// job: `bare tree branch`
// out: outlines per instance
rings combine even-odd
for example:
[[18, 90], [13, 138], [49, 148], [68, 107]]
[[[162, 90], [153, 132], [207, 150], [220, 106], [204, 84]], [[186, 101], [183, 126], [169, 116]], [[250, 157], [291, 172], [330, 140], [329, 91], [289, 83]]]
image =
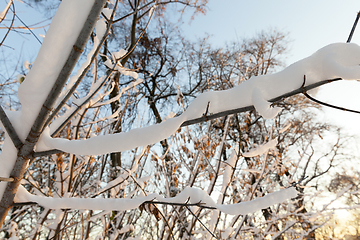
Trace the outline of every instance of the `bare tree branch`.
[[0, 107], [0, 119], [5, 129], [12, 141], [14, 145], [17, 149], [19, 149], [21, 148], [23, 144], [15, 130], [12, 124], [6, 114], [1, 105]]
[[354, 23], [348, 38], [347, 41], [347, 43], [350, 43], [352, 38], [353, 34], [355, 31], [358, 21], [360, 17], [360, 10], [357, 15]]

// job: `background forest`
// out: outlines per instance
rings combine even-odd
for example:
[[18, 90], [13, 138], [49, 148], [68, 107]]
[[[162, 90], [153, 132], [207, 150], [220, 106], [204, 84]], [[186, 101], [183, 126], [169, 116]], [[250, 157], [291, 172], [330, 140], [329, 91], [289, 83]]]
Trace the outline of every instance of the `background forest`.
[[[250, 214], [232, 216], [200, 204], [177, 204], [145, 202], [137, 209], [122, 211], [59, 209], [45, 208], [33, 202], [14, 204], [1, 228], [0, 238], [9, 239], [258, 239], [325, 239], [336, 224], [328, 225], [336, 209], [356, 207], [359, 203], [358, 194], [359, 173], [356, 163], [359, 159], [351, 148], [357, 137], [345, 135], [340, 128], [323, 121], [322, 107], [300, 94], [275, 102], [282, 110], [274, 119], [265, 119], [255, 110], [233, 114], [210, 120], [184, 126], [171, 136], [158, 143], [129, 150], [101, 155], [79, 155], [57, 152], [46, 156], [36, 155], [27, 170], [21, 183], [30, 193], [57, 198], [137, 198], [154, 192], [166, 197], [175, 197], [187, 187], [195, 187], [204, 190], [219, 204], [231, 204], [250, 201], [292, 186], [300, 193], [297, 197]], [[61, 124], [51, 124], [51, 136], [73, 140], [128, 131], [132, 129], [161, 123], [175, 116], [179, 116], [198, 95], [205, 92], [230, 89], [255, 76], [271, 74], [284, 68], [290, 40], [288, 33], [275, 29], [267, 29], [253, 36], [225, 44], [220, 48], [211, 46], [208, 35], [193, 42], [183, 35], [179, 19], [190, 14], [194, 19], [200, 14], [206, 14], [207, 1], [189, 0], [184, 1], [162, 0], [107, 1], [101, 18], [105, 19], [107, 36], [99, 39], [94, 30], [81, 56], [80, 63], [86, 61], [87, 56], [94, 56], [93, 63], [69, 97], [55, 112], [54, 119], [62, 119]], [[8, 112], [21, 109], [16, 91], [31, 70], [34, 59], [25, 59], [5, 55], [12, 46], [6, 42], [7, 35], [23, 31], [28, 33], [29, 29], [16, 27], [22, 13], [17, 13], [15, 7], [19, 3], [11, 1], [1, 26], [7, 26], [7, 33], [1, 36], [2, 62], [0, 78], [1, 104]], [[61, 1], [30, 0], [23, 3], [37, 9], [46, 18], [52, 18]], [[251, 151], [275, 140], [276, 144], [263, 154]], [[117, 60], [130, 72], [112, 67]], [[70, 115], [62, 115], [68, 109], [74, 109]], [[100, 84], [103, 79], [97, 76], [106, 76], [108, 80]], [[82, 69], [79, 63], [74, 70]], [[3, 1], [4, 7], [9, 1]]]

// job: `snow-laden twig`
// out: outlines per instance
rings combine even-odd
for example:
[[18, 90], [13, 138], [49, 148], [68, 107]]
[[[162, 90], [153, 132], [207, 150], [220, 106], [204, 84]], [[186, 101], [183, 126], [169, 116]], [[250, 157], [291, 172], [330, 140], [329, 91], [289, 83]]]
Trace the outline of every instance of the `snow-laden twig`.
[[[246, 107], [237, 108], [225, 111], [222, 111], [217, 113], [188, 120], [183, 123], [182, 123], [180, 127], [183, 127], [195, 124], [212, 120], [232, 114], [235, 114], [253, 110], [255, 110], [255, 106], [244, 106]], [[336, 78], [332, 79], [329, 79], [320, 81], [302, 88], [301, 87], [293, 91], [286, 93], [274, 98], [270, 99], [269, 102], [274, 103], [278, 102], [286, 98], [302, 93], [304, 88], [306, 92], [307, 91], [317, 88], [323, 85], [337, 81], [344, 80], [341, 78]]]
[[[5, 148], [1, 155], [1, 161], [9, 161], [5, 163], [13, 169], [8, 174], [16, 180], [5, 185], [0, 183], [0, 194], [1, 198], [0, 207], [0, 225], [2, 225], [9, 210], [13, 204], [14, 197], [26, 170], [28, 164], [32, 157], [32, 153], [35, 145], [38, 141], [42, 130], [48, 116], [55, 102], [78, 60], [89, 38], [98, 17], [106, 1], [95, 1], [86, 5], [82, 14], [77, 13], [78, 5], [85, 2], [68, 0], [63, 2], [58, 9], [62, 9], [56, 14], [37, 58], [25, 81], [19, 86], [19, 98], [22, 105], [21, 114], [17, 127], [19, 128], [19, 138], [25, 140], [24, 144], [17, 152], [10, 149], [6, 156], [4, 154]], [[63, 21], [68, 21], [75, 26], [70, 29]], [[63, 33], [71, 39], [64, 38], [60, 40], [58, 35]], [[55, 54], [55, 56], [49, 56], [49, 52]], [[78, 21], [78, 24], [73, 24], [73, 20]], [[58, 32], [59, 28], [64, 31]], [[71, 9], [71, 13], [67, 12]]]
[[262, 145], [255, 147], [257, 148], [252, 149], [249, 151], [242, 154], [245, 157], [253, 157], [264, 154], [265, 153], [269, 150], [275, 148], [278, 142], [277, 143], [277, 139], [274, 139], [270, 140], [266, 143]]
[[[97, 57], [97, 55], [100, 51], [110, 31], [112, 25], [112, 21], [110, 21], [108, 24], [106, 31], [103, 33], [97, 33], [97, 35], [103, 34], [101, 41], [97, 38], [95, 40], [93, 49], [88, 56], [87, 60], [84, 64], [83, 62], [82, 68], [78, 70], [78, 74], [72, 78], [77, 78], [75, 82], [71, 87], [72, 88], [69, 87], [68, 91], [65, 96], [48, 118], [46, 123], [45, 126], [48, 126], [49, 124], [52, 120], [66, 103], [74, 92], [86, 74]], [[96, 47], [95, 48], [95, 43], [98, 43]], [[113, 16], [113, 13], [111, 17], [111, 20], [112, 20]]]
[[[248, 111], [255, 110], [254, 106], [245, 106], [247, 107], [238, 108], [226, 111], [222, 111], [218, 113], [200, 117], [191, 119], [192, 120], [187, 120], [180, 124], [179, 127], [180, 128], [195, 124], [212, 120], [225, 116], [229, 115]], [[325, 84], [330, 83], [337, 81], [344, 80], [341, 78], [333, 78], [335, 79], [330, 79], [317, 82], [318, 83], [311, 84], [302, 88], [301, 87], [293, 91], [286, 93], [275, 98], [269, 100], [269, 102], [277, 102], [285, 98], [290, 97], [303, 92], [304, 88], [306, 91], [314, 89]], [[53, 154], [65, 152], [66, 151], [55, 148], [47, 150], [42, 149], [37, 152], [33, 153], [33, 157], [38, 157], [45, 156]], [[144, 146], [149, 144], [143, 144], [139, 143], [139, 145]], [[116, 152], [121, 151], [125, 150], [118, 149]], [[159, 140], [159, 141], [167, 137], [165, 136]], [[120, 134], [126, 134], [125, 132]]]
[[[319, 50], [309, 57], [291, 65], [280, 72], [274, 74], [254, 77], [229, 90], [213, 92], [207, 92], [200, 95], [193, 101], [183, 114], [179, 116], [158, 124], [143, 128], [135, 129], [128, 132], [123, 132], [111, 135], [93, 137], [91, 139], [71, 141], [59, 138], [54, 139], [44, 135], [43, 141], [46, 148], [41, 150], [59, 149], [65, 152], [83, 155], [96, 155], [133, 149], [138, 146], [142, 146], [156, 143], [170, 136], [180, 127], [185, 124], [208, 120], [214, 117], [256, 109], [264, 118], [272, 118], [278, 113], [279, 109], [271, 107], [271, 102], [275, 102], [287, 97], [322, 85], [326, 83], [337, 81], [343, 79], [360, 79], [360, 68], [358, 65], [358, 59], [360, 55], [360, 47], [355, 44], [335, 43], [337, 44], [331, 44]], [[307, 77], [307, 86], [303, 86], [303, 79], [304, 73]], [[207, 110], [208, 114], [204, 117], [202, 113]], [[320, 79], [329, 79], [323, 81]]]
[[22, 185], [18, 190], [15, 201], [16, 203], [29, 202], [35, 202], [44, 207], [54, 209], [76, 209], [99, 210], [112, 210], [123, 211], [137, 208], [145, 202], [150, 201], [154, 204], [158, 201], [162, 202], [175, 203], [173, 204], [188, 202], [198, 204], [199, 202], [203, 206], [215, 208], [227, 214], [234, 215], [243, 215], [254, 212], [285, 201], [298, 195], [297, 191], [293, 188], [284, 189], [264, 196], [251, 201], [232, 204], [216, 204], [214, 200], [203, 190], [195, 188], [187, 187], [175, 197], [169, 198], [165, 198], [155, 193], [149, 194], [143, 197], [139, 197], [132, 199], [125, 198], [115, 199], [91, 198], [92, 199], [70, 198], [54, 198], [34, 195], [29, 193]]

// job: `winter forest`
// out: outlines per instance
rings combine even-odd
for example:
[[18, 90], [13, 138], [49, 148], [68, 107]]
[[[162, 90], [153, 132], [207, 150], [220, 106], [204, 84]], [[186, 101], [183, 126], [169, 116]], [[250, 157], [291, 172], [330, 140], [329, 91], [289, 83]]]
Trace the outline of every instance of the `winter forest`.
[[[279, 30], [271, 29], [219, 48], [213, 47], [205, 36], [194, 43], [184, 36], [177, 21], [185, 12], [193, 18], [206, 13], [208, 0], [30, 0], [20, 4], [30, 4], [39, 9], [51, 20], [38, 53], [33, 59], [11, 59], [1, 55], [0, 94], [0, 150], [0, 239], [7, 239], [198, 239], [331, 239], [334, 235], [334, 213], [340, 209], [349, 209], [358, 214], [360, 172], [355, 169], [359, 157], [349, 148], [357, 139], [344, 133], [340, 127], [318, 120], [325, 104], [316, 100], [317, 87], [333, 82], [360, 79], [360, 46], [351, 42], [351, 31], [347, 42], [329, 44], [305, 58], [286, 66], [283, 59], [288, 47], [288, 36]], [[15, 25], [19, 17], [13, 0], [2, 0], [0, 22], [5, 34], [1, 36], [0, 49], [8, 48], [6, 36], [18, 31], [31, 32], [31, 27]], [[360, 232], [360, 226], [355, 224], [356, 233]]]

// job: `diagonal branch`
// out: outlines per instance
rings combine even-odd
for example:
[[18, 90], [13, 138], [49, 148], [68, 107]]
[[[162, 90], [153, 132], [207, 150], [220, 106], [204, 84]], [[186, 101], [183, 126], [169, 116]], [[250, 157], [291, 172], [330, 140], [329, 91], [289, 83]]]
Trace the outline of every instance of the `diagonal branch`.
[[301, 88], [303, 89], [303, 91], [302, 93], [309, 99], [321, 105], [322, 105], [336, 109], [344, 111], [353, 112], [351, 113], [356, 113], [360, 114], [360, 111], [354, 110], [349, 109], [337, 106], [327, 103], [321, 101], [316, 99], [309, 95], [303, 86], [304, 86], [306, 81], [306, 75], [304, 75], [304, 80], [303, 85]]
[[74, 45], [68, 58], [57, 79], [42, 107], [38, 116], [29, 134], [29, 136], [33, 135], [38, 138], [43, 130], [45, 122], [49, 115], [52, 108], [61, 92], [61, 91], [69, 77], [79, 58], [83, 51], [95, 25], [103, 7], [105, 0], [95, 1], [94, 6], [91, 10], [89, 15]]
[[344, 111], [353, 112], [351, 113], [356, 113], [360, 114], [360, 111], [349, 109], [333, 105], [323, 102], [312, 97], [311, 97], [305, 90], [303, 94], [309, 99], [321, 105], [322, 105], [336, 109]]
[[[10, 32], [13, 28], [13, 26], [15, 18], [15, 6], [13, 2], [14, 1], [10, 1], [13, 8], [13, 13], [14, 13], [9, 27], [8, 28], [8, 29], [1, 42], [0, 41], [0, 46], [2, 46], [5, 40]], [[0, 23], [1, 23], [3, 19], [0, 19]], [[6, 13], [7, 15], [7, 12]]]
[[105, 33], [98, 45], [92, 57], [91, 58], [89, 63], [84, 69], [74, 84], [59, 104], [56, 108], [51, 114], [47, 120], [45, 124], [45, 127], [49, 125], [50, 123], [55, 117], [70, 98], [85, 76], [88, 71], [95, 60], [110, 32], [111, 28], [113, 24], [113, 19], [115, 11], [116, 10], [118, 1], [117, 1], [114, 7], [113, 13], [108, 21], [108, 25]]
[[197, 221], [199, 221], [199, 222], [207, 231], [208, 232], [212, 235], [213, 238], [218, 239], [215, 235], [215, 234], [211, 232], [201, 220], [194, 214], [188, 206], [186, 206], [187, 210], [194, 216]]
[[[240, 108], [225, 111], [210, 115], [200, 117], [200, 118], [193, 119], [185, 121], [181, 126], [182, 127], [199, 123], [211, 120], [225, 116], [232, 114], [234, 114], [248, 111], [256, 109], [252, 105]], [[313, 84], [311, 84], [305, 87], [301, 87], [295, 90], [288, 93], [286, 93], [278, 97], [269, 100], [269, 102], [275, 103], [276, 102], [280, 101], [285, 98], [301, 93], [305, 90], [306, 91], [313, 89], [322, 85], [336, 81], [342, 80], [342, 78], [334, 78], [336, 79], [332, 79], [320, 81]]]
[[[251, 105], [245, 107], [229, 110], [221, 112], [214, 114], [203, 116], [199, 118], [197, 118], [185, 121], [181, 124], [180, 128], [183, 127], [199, 123], [204, 122], [218, 118], [232, 114], [234, 114], [248, 111], [256, 109]], [[295, 90], [277, 97], [269, 100], [269, 102], [275, 103], [284, 99], [285, 98], [293, 96], [300, 93], [303, 93], [304, 90], [307, 91], [315, 88], [325, 84], [337, 81], [342, 80], [342, 78], [333, 78], [335, 79], [330, 79], [317, 82], [313, 84], [311, 84], [305, 87], [303, 86]], [[63, 151], [55, 149], [54, 149], [46, 151], [33, 153], [33, 157], [38, 157], [45, 156], [56, 153], [60, 153]]]
[[21, 148], [23, 144], [15, 130], [12, 124], [6, 114], [1, 105], [0, 107], [0, 119], [7, 133], [11, 139], [14, 145], [17, 149], [19, 149]]
[[10, 174], [10, 177], [14, 178], [14, 181], [7, 184], [6, 188], [0, 203], [0, 226], [2, 226], [4, 222], [8, 212], [13, 205], [13, 201], [21, 181], [27, 168], [28, 163], [33, 159], [32, 153], [34, 147], [38, 141], [46, 121], [56, 100], [60, 93], [77, 62], [87, 42], [99, 16], [102, 10], [106, 0], [98, 0], [94, 2], [87, 19], [75, 43], [71, 52], [58, 77], [42, 107], [27, 137], [23, 146], [19, 149], [17, 158], [14, 166]]
[[350, 33], [348, 39], [347, 38], [347, 43], [350, 43], [352, 38], [353, 34], [355, 31], [358, 21], [360, 17], [360, 10], [357, 14], [356, 18]]

